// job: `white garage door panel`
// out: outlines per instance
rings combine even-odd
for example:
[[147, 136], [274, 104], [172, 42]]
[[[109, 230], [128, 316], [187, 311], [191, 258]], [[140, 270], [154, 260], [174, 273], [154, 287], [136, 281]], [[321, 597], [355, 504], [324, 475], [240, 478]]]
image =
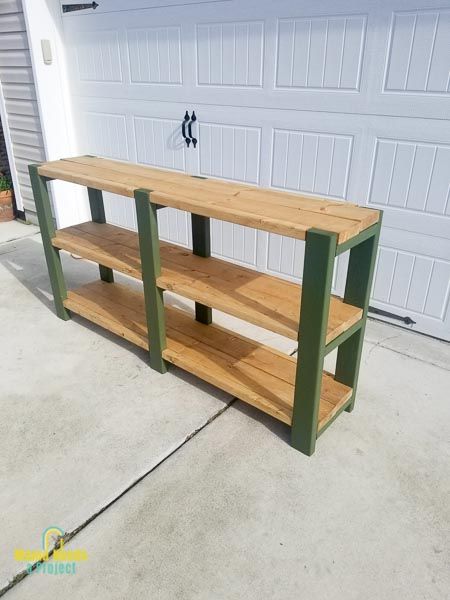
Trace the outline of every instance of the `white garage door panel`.
[[413, 312], [417, 315], [423, 314], [423, 318], [429, 317], [437, 320], [442, 323], [444, 316], [444, 308], [448, 301], [448, 280], [450, 273], [450, 264], [446, 261], [441, 261], [415, 253], [408, 253], [383, 246], [380, 251], [379, 263], [383, 265], [384, 272], [379, 278], [377, 273], [376, 281], [373, 294], [373, 298], [378, 302], [396, 306], [408, 312]]
[[[450, 209], [449, 192], [450, 126], [448, 122], [450, 59], [446, 42], [450, 36], [450, 6], [429, 0], [394, 0], [386, 4], [374, 0], [304, 3], [281, 1], [211, 2], [149, 8], [155, 2], [112, 0], [90, 14], [69, 13], [64, 19], [74, 103], [80, 126], [79, 152], [105, 155], [203, 176], [221, 178], [355, 202], [384, 210], [384, 225], [371, 304], [416, 321], [415, 329], [450, 339]], [[297, 280], [302, 276], [304, 243], [213, 220], [213, 252], [249, 266]], [[191, 244], [190, 222], [187, 214], [169, 208], [160, 212], [161, 236], [174, 242]], [[133, 228], [136, 224], [132, 201], [107, 196], [107, 214], [110, 221]], [[196, 111], [198, 148], [187, 148], [180, 134], [185, 111]], [[341, 256], [335, 273], [334, 289], [342, 294], [347, 257]]]
[[430, 121], [415, 126], [414, 138], [408, 139], [411, 135], [411, 125], [400, 120], [388, 130], [384, 124], [379, 127], [379, 135], [371, 135], [372, 159], [365, 162], [370, 165], [368, 205], [384, 209], [384, 227], [374, 286], [372, 305], [411, 318], [417, 323], [416, 328], [440, 337], [449, 327], [448, 309], [450, 283], [450, 224], [448, 209], [450, 149], [449, 144], [433, 140], [450, 139], [448, 124], [437, 124]]
[[[197, 45], [197, 82], [199, 86], [236, 86], [261, 88], [263, 84], [264, 21], [236, 21], [234, 22], [197, 24], [194, 33]], [[235, 59], [241, 57], [240, 61]]]
[[277, 26], [276, 85], [278, 89], [336, 90], [359, 91], [367, 19], [366, 15], [346, 15], [341, 16], [279, 19]]
[[[276, 2], [212, 2], [197, 6], [177, 6], [136, 10], [136, 2], [128, 2], [129, 9], [110, 10], [105, 17], [98, 12], [89, 14], [70, 13], [64, 18], [68, 45], [72, 47], [71, 61], [85, 63], [90, 74], [86, 78], [84, 66], [74, 81], [76, 92], [82, 96], [132, 98], [175, 101], [179, 99], [179, 84], [187, 92], [192, 103], [291, 109], [294, 100], [297, 109], [352, 113], [366, 112], [369, 104], [373, 113], [422, 117], [425, 111], [428, 118], [442, 118], [448, 96], [448, 62], [445, 41], [449, 36], [449, 8], [436, 8], [433, 1], [421, 0], [422, 10], [404, 11], [412, 2], [398, 0], [387, 3], [346, 1], [336, 3], [324, 2], [311, 3], [307, 10], [290, 0]], [[172, 84], [161, 88], [157, 60], [163, 66], [171, 57], [172, 73], [164, 75], [164, 81]], [[98, 80], [94, 75], [104, 57], [107, 65], [106, 71]], [[79, 49], [80, 29], [84, 31], [86, 50]], [[139, 68], [135, 63], [138, 56], [141, 68], [148, 76], [136, 75]], [[146, 37], [154, 61], [148, 61]], [[111, 67], [115, 74], [112, 80], [108, 63]], [[179, 73], [179, 58], [183, 63]], [[408, 99], [414, 93], [414, 103]]]
[[422, 10], [407, 12], [397, 12], [393, 14], [390, 42], [389, 61], [387, 67], [385, 83], [385, 90], [391, 92], [409, 92], [433, 94], [444, 94], [448, 92], [448, 64], [439, 58], [448, 52], [448, 43], [450, 36], [450, 9], [445, 9], [426, 11]]
[[181, 56], [181, 30], [180, 25], [173, 26], [133, 29], [126, 31], [126, 43], [128, 48], [130, 64], [130, 79], [131, 83], [173, 84], [182, 85]]
[[368, 150], [364, 162], [361, 184], [368, 184], [366, 195], [367, 205], [382, 209], [384, 226], [382, 234], [371, 305], [404, 316], [408, 316], [417, 322], [414, 328], [439, 337], [449, 337], [450, 321], [449, 304], [450, 282], [450, 221], [449, 217], [450, 145], [443, 140], [450, 140], [449, 123], [429, 120], [394, 119], [385, 121], [377, 120], [375, 128], [366, 132]]
[[450, 144], [416, 142], [411, 140], [378, 138], [375, 142], [374, 160], [372, 167], [368, 205], [383, 209], [386, 213], [386, 221], [391, 227], [407, 228], [411, 231], [444, 237], [449, 236], [450, 224], [446, 217], [450, 217], [449, 192], [450, 175], [449, 171], [450, 159]]
[[373, 306], [398, 314], [411, 317], [416, 323], [415, 329], [426, 332], [437, 337], [443, 337], [443, 332], [449, 331], [450, 317], [448, 308], [450, 299], [450, 240], [415, 234], [386, 227], [382, 230], [380, 247], [371, 302]]
[[[199, 127], [198, 137], [201, 142], [198, 153], [199, 165], [199, 171], [201, 175], [235, 180], [259, 185], [260, 179], [259, 175], [261, 155], [261, 128], [236, 125], [205, 122], [202, 117]], [[204, 114], [205, 110], [201, 110], [200, 114]]]
[[336, 134], [315, 132], [304, 130], [274, 129], [273, 144], [273, 152], [271, 186], [343, 199], [347, 197], [349, 174], [353, 140], [353, 136], [345, 136]]

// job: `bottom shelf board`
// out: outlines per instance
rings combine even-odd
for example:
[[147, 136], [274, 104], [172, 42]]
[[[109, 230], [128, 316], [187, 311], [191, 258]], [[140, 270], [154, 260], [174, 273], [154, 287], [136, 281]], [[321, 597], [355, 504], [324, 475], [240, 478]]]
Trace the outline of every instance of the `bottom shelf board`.
[[[267, 413], [290, 426], [292, 420], [296, 359], [217, 325], [205, 325], [198, 322], [188, 313], [177, 308], [166, 306], [166, 348], [163, 355], [166, 360]], [[96, 281], [69, 292], [64, 304], [68, 309], [143, 348], [148, 350], [147, 329], [143, 293], [121, 284]], [[334, 380], [331, 374], [324, 372], [318, 424], [318, 432], [338, 413], [351, 397], [352, 389]]]

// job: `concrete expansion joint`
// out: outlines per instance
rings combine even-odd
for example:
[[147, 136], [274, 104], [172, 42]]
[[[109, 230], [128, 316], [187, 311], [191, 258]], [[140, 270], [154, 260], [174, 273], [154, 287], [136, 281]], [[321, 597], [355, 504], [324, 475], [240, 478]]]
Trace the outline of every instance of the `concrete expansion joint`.
[[[98, 517], [130, 491], [183, 447], [187, 443], [205, 428], [214, 421], [236, 402], [236, 398], [232, 397], [221, 409], [216, 412], [201, 425], [186, 436], [183, 441], [179, 444], [150, 469], [140, 476], [114, 498], [85, 520], [78, 526], [70, 532], [66, 532], [58, 539], [53, 547], [48, 554], [49, 558], [53, 557], [54, 552], [60, 548], [62, 541], [65, 544], [70, 541]], [[36, 570], [37, 566], [44, 561], [41, 560], [34, 563], [29, 571], [25, 569], [16, 574], [4, 587], [0, 589], [0, 597], [4, 596], [5, 594], [19, 583], [26, 577]]]

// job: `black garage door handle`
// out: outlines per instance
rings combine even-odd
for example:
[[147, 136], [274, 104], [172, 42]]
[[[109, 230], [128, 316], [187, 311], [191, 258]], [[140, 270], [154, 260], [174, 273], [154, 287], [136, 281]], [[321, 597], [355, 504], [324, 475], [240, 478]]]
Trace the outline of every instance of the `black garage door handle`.
[[187, 109], [184, 118], [182, 122], [182, 135], [186, 142], [187, 147], [189, 147], [191, 141], [190, 137], [186, 136], [186, 123], [189, 122], [190, 118]]
[[194, 110], [192, 113], [191, 119], [189, 123], [188, 128], [189, 135], [192, 141], [194, 149], [195, 147], [196, 149], [197, 141], [198, 141], [192, 134], [192, 123], [194, 123], [197, 119], [196, 115]]

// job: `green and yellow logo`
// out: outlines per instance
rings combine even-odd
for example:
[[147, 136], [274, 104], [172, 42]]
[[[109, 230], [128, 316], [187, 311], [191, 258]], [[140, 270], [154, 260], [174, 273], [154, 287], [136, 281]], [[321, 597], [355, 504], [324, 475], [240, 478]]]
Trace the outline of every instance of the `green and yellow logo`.
[[[64, 532], [60, 527], [52, 526], [44, 530], [42, 537], [42, 549], [30, 549], [16, 548], [14, 551], [14, 559], [19, 562], [27, 562], [27, 570], [30, 574], [34, 569], [37, 572], [48, 574], [75, 574], [77, 563], [88, 560], [88, 555], [85, 549], [73, 549], [69, 550], [64, 547]], [[54, 561], [48, 562], [50, 557]]]

